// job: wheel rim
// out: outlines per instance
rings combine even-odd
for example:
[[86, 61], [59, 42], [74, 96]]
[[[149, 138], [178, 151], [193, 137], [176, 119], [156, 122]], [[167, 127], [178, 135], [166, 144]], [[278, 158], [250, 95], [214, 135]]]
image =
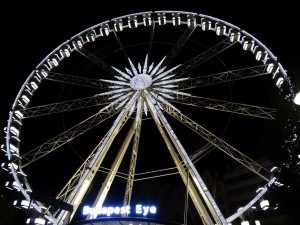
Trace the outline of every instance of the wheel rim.
[[[215, 148], [220, 152], [251, 170], [264, 181], [264, 190], [254, 196], [248, 204], [242, 205], [244, 209], [235, 214], [238, 208], [232, 209], [229, 214], [222, 212], [212, 202], [208, 208], [213, 208], [206, 221], [213, 220], [220, 225], [230, 222], [237, 218], [257, 201], [274, 181], [273, 174], [251, 158], [255, 155], [248, 156], [250, 148], [243, 144], [245, 132], [238, 136], [239, 125], [244, 124], [243, 129], [261, 127], [256, 125], [252, 126], [252, 119], [272, 121], [276, 120], [276, 104], [265, 99], [269, 93], [276, 92], [276, 96], [289, 101], [295, 96], [287, 74], [272, 52], [252, 35], [229, 23], [210, 16], [188, 12], [158, 11], [125, 15], [93, 26], [79, 33], [59, 46], [44, 58], [34, 71], [30, 74], [17, 95], [8, 123], [5, 147], [16, 187], [35, 210], [42, 214], [52, 223], [59, 224], [65, 215], [64, 211], [45, 209], [45, 204], [32, 199], [31, 191], [44, 188], [47, 179], [43, 180], [44, 184], [40, 186], [34, 176], [38, 177], [37, 168], [51, 168], [55, 174], [63, 170], [63, 166], [56, 171], [51, 165], [55, 162], [64, 166], [65, 159], [57, 160], [61, 155], [53, 153], [67, 151], [75, 165], [67, 165], [73, 173], [65, 173], [64, 178], [70, 184], [60, 183], [61, 191], [55, 194], [55, 190], [50, 190], [50, 194], [70, 204], [78, 206], [82, 199], [70, 196], [74, 193], [78, 193], [84, 184], [84, 176], [97, 176], [88, 172], [89, 163], [98, 162], [99, 166], [109, 168], [114, 161], [104, 159], [106, 154], [118, 148], [117, 133], [125, 138], [130, 134], [127, 120], [136, 121], [134, 132], [130, 133], [134, 144], [126, 151], [142, 149], [142, 136], [144, 124], [150, 125], [144, 118], [154, 118], [161, 129], [154, 128], [162, 136], [166, 135], [165, 142], [173, 144], [174, 153], [170, 159], [176, 160], [176, 150], [180, 156], [177, 161], [182, 180], [186, 179], [186, 166], [181, 166], [179, 162], [184, 161], [191, 172], [191, 177], [200, 183], [201, 190], [206, 189], [199, 174], [203, 169], [192, 161]], [[127, 187], [136, 179], [134, 175], [138, 161], [132, 155], [130, 163]], [[125, 190], [124, 203], [131, 203], [131, 188]], [[85, 142], [87, 151], [79, 151], [76, 147], [81, 142]], [[55, 176], [47, 174], [49, 185], [55, 181]], [[184, 127], [191, 128], [188, 135], [179, 131]], [[152, 170], [170, 168], [171, 164], [164, 162], [164, 168], [158, 167]], [[190, 151], [183, 147], [182, 140], [191, 147]], [[231, 138], [233, 134], [242, 141], [236, 142]], [[205, 196], [210, 200], [214, 201], [209, 191]], [[91, 139], [92, 131], [100, 136]], [[124, 161], [120, 152], [119, 162]], [[194, 143], [197, 137], [204, 139]], [[229, 121], [231, 129], [225, 128]], [[240, 147], [232, 146], [231, 142]], [[120, 132], [126, 129], [128, 133]], [[197, 196], [204, 197], [198, 192]], [[201, 113], [201, 117], [196, 116]]]

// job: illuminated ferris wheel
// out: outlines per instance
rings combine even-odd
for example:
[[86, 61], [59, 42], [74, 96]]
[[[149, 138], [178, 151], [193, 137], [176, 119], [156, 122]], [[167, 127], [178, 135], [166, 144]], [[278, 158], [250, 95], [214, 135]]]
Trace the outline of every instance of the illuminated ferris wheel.
[[[134, 199], [137, 183], [145, 181], [179, 178], [172, 185], [183, 185], [194, 208], [203, 224], [230, 224], [260, 200], [276, 180], [271, 171], [260, 164], [260, 158], [265, 156], [256, 154], [262, 150], [261, 143], [256, 140], [263, 126], [277, 123], [278, 101], [290, 101], [295, 96], [288, 75], [271, 51], [252, 35], [228, 22], [209, 16], [191, 12], [175, 11], [150, 11], [127, 15], [99, 23], [75, 35], [48, 54], [30, 74], [18, 93], [9, 116], [6, 132], [6, 141], [2, 148], [7, 153], [8, 163], [3, 165], [13, 176], [12, 182], [7, 182], [7, 187], [19, 191], [24, 200], [14, 203], [35, 213], [27, 219], [29, 224], [47, 224], [60, 225], [73, 220], [93, 190], [93, 208], [99, 208], [105, 205], [115, 184], [122, 195], [122, 207], [129, 206]], [[241, 205], [225, 208], [216, 197], [221, 189], [211, 188], [218, 181], [209, 182], [201, 176], [205, 170], [216, 171], [221, 172], [235, 168], [249, 171], [261, 184], [259, 191], [253, 186], [251, 198]], [[54, 198], [48, 202], [37, 197], [37, 191], [43, 191]], [[91, 212], [86, 219], [95, 219], [99, 214]], [[126, 210], [121, 214], [127, 217]]]

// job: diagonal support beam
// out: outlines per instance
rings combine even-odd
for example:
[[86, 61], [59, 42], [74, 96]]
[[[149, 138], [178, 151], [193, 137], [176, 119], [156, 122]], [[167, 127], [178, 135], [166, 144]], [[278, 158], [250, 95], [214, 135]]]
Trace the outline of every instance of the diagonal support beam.
[[[123, 142], [113, 163], [109, 172], [106, 177], [106, 178], [103, 183], [93, 204], [93, 208], [100, 208], [103, 204], [108, 193], [122, 161], [127, 150], [134, 133], [135, 129], [135, 123], [133, 123], [132, 126]], [[97, 217], [97, 214], [91, 215], [93, 214], [89, 214], [86, 219], [93, 219]]]
[[[216, 147], [224, 152], [236, 161], [255, 173], [259, 176], [264, 180], [268, 181], [272, 178], [272, 173], [247, 156], [236, 149], [232, 146], [227, 143], [220, 138], [216, 136], [186, 116], [179, 112], [174, 110], [174, 109], [165, 105], [163, 105], [162, 104], [163, 110], [188, 127], [196, 133]], [[265, 177], [268, 176], [269, 178]]]
[[[73, 205], [74, 212], [69, 216], [71, 218], [73, 217], [83, 198], [89, 187], [101, 164], [103, 159], [107, 152], [112, 142], [118, 133], [120, 129], [127, 121], [130, 115], [130, 109], [131, 107], [140, 95], [140, 92], [136, 92], [130, 100], [124, 107], [119, 114], [112, 126], [107, 135], [104, 139], [102, 144], [99, 147], [97, 151], [89, 165], [87, 169], [82, 176], [76, 186], [73, 190], [66, 202]], [[64, 221], [69, 212], [61, 211], [56, 219], [56, 225], [60, 225], [64, 224]]]
[[[125, 207], [130, 205], [131, 198], [133, 187], [134, 178], [136, 165], [140, 137], [142, 121], [142, 117], [144, 101], [143, 100], [141, 96], [137, 104], [137, 111], [134, 126], [135, 131], [134, 134], [133, 144], [130, 162], [126, 187], [125, 192], [123, 204], [124, 208]], [[128, 215], [126, 210], [123, 216], [127, 217]]]
[[165, 142], [168, 149], [172, 158], [181, 177], [186, 186], [187, 186], [189, 194], [197, 210], [200, 217], [204, 224], [209, 225], [214, 224], [201, 198], [201, 197], [197, 191], [196, 188], [192, 182], [187, 182], [187, 178], [188, 174], [186, 171], [187, 171], [187, 165], [183, 163], [182, 159], [180, 159], [167, 135], [163, 128], [161, 121], [159, 121], [158, 117], [153, 116], [158, 114], [157, 113], [155, 108], [151, 101], [147, 101], [148, 107], [153, 117], [157, 127], [162, 137]]
[[156, 102], [146, 90], [145, 92], [148, 99], [149, 99], [148, 102], [151, 102], [156, 112], [154, 118], [157, 116], [162, 123], [176, 148], [183, 161], [187, 166], [191, 175], [193, 181], [199, 192], [204, 200], [205, 204], [209, 210], [216, 223], [219, 224], [227, 225], [227, 223], [225, 219], [213, 198], [208, 190], [208, 189], [203, 181], [194, 165], [177, 137], [169, 124], [166, 119]]

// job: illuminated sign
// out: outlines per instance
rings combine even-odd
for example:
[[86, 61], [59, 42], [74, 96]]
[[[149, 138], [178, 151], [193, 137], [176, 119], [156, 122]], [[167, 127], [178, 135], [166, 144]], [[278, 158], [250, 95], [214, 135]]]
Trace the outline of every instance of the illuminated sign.
[[[106, 216], [117, 215], [121, 215], [126, 213], [127, 215], [131, 214], [131, 208], [130, 206], [126, 206], [118, 207], [120, 206], [112, 207], [113, 206], [107, 207], [102, 207], [94, 208], [87, 206], [85, 206], [84, 205], [82, 214], [85, 215], [94, 215], [98, 216], [99, 215]], [[135, 215], [146, 216], [150, 214], [156, 214], [157, 210], [158, 209], [154, 206], [145, 206], [141, 204], [136, 204], [134, 210]]]

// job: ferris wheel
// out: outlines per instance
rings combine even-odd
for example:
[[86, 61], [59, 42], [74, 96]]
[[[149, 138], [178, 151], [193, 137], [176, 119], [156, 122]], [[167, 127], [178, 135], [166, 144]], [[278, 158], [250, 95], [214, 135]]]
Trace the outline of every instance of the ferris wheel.
[[[124, 207], [135, 201], [136, 184], [145, 181], [171, 182], [173, 187], [184, 186], [189, 199], [203, 224], [230, 224], [260, 200], [276, 180], [270, 168], [262, 166], [259, 159], [267, 156], [262, 151], [262, 143], [257, 140], [263, 128], [277, 123], [278, 104], [281, 100], [288, 101], [295, 95], [287, 73], [277, 59], [267, 47], [246, 31], [232, 24], [217, 18], [192, 12], [176, 11], [149, 11], [126, 15], [99, 23], [80, 32], [64, 42], [47, 55], [29, 75], [15, 98], [6, 129], [6, 140], [2, 148], [7, 154], [8, 162], [3, 167], [10, 171], [13, 179], [5, 185], [19, 192], [23, 199], [15, 204], [34, 213], [28, 219], [28, 224], [46, 224], [61, 225], [73, 220], [85, 201], [93, 199], [93, 207], [102, 207], [113, 195], [111, 190], [116, 190]], [[215, 187], [219, 179], [215, 176], [210, 184], [202, 175], [206, 170], [219, 175], [237, 168], [241, 171], [249, 171], [256, 179], [260, 179], [261, 189], [256, 193], [257, 186], [253, 185], [249, 201], [225, 208], [216, 197], [221, 190]], [[37, 197], [37, 191], [45, 192], [54, 199], [49, 203]], [[95, 219], [98, 214], [89, 214], [86, 219]], [[59, 206], [54, 202], [61, 202], [64, 207]]]

